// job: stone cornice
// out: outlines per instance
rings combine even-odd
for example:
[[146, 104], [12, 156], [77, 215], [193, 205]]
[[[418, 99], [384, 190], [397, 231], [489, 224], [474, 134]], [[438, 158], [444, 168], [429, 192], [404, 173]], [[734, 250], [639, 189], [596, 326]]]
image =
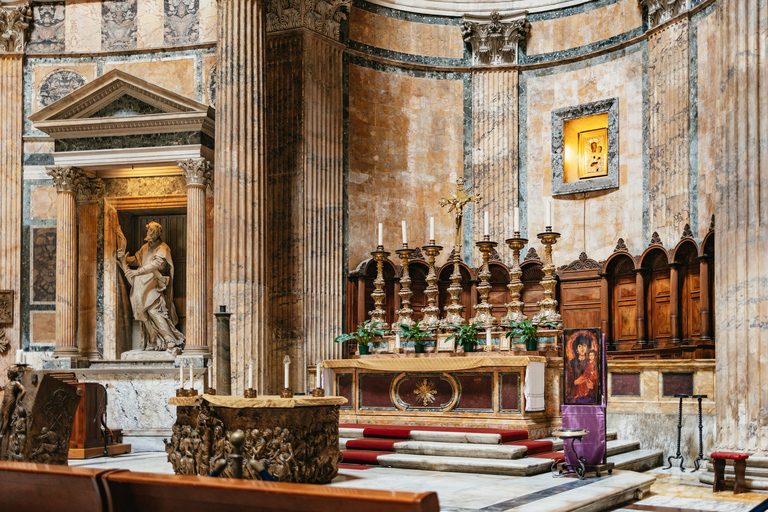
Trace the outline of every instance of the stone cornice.
[[0, 53], [22, 53], [25, 51], [28, 28], [32, 19], [32, 10], [28, 2], [14, 7], [0, 5]]
[[340, 30], [341, 22], [347, 18], [350, 8], [351, 0], [291, 0], [286, 6], [284, 0], [266, 0], [267, 10], [266, 21], [268, 33], [276, 32], [299, 28], [305, 28], [336, 41], [340, 41]]
[[184, 179], [185, 178], [187, 187], [195, 186], [207, 188], [212, 185], [213, 177], [213, 168], [211, 162], [204, 158], [196, 158], [181, 162], [177, 165], [183, 170]]
[[685, 12], [687, 8], [687, 4], [686, 0], [638, 0], [641, 6], [647, 9], [648, 15], [649, 28], [654, 28], [672, 19]]
[[141, 116], [133, 116], [109, 118], [59, 119], [40, 121], [33, 123], [36, 128], [50, 135], [55, 139], [72, 138], [117, 136], [150, 133], [166, 133], [196, 131], [201, 131], [207, 135], [213, 137], [215, 133], [215, 119], [206, 112], [181, 112], [173, 114], [153, 114]]
[[530, 29], [530, 24], [527, 19], [527, 15], [513, 19], [503, 19], [498, 12], [492, 12], [488, 21], [476, 18], [465, 17], [462, 23], [462, 34], [464, 41], [470, 45], [472, 54], [472, 61], [474, 65], [508, 65], [517, 63], [518, 46], [520, 41], [526, 38]]

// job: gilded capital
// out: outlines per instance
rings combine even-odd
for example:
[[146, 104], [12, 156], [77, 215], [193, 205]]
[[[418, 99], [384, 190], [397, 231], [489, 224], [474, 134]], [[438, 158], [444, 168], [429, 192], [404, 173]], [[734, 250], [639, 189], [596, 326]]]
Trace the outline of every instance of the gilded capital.
[[77, 192], [83, 181], [88, 179], [87, 178], [81, 169], [76, 167], [67, 166], [65, 167], [51, 167], [46, 172], [54, 182], [57, 192]]
[[642, 8], [647, 8], [648, 16], [649, 28], [654, 28], [685, 12], [687, 5], [686, 0], [638, 0]]
[[0, 5], [0, 53], [23, 53], [26, 46], [27, 29], [29, 28], [32, 17], [32, 10], [29, 4], [27, 3], [21, 5], [10, 7], [4, 7]]
[[340, 41], [340, 29], [342, 21], [346, 19], [350, 9], [351, 0], [266, 0], [267, 14], [266, 13], [267, 32], [269, 33], [299, 28], [306, 28], [336, 41]]
[[490, 20], [483, 20], [465, 17], [462, 23], [462, 36], [465, 42], [470, 45], [472, 53], [472, 60], [474, 65], [502, 65], [517, 64], [518, 45], [520, 41], [525, 39], [530, 29], [530, 25], [526, 15], [512, 19], [502, 19], [498, 12], [494, 11], [490, 16]]
[[213, 177], [213, 168], [210, 162], [204, 158], [195, 158], [178, 163], [179, 167], [184, 171], [184, 176], [188, 187], [193, 186], [198, 186], [207, 187], [212, 185]]

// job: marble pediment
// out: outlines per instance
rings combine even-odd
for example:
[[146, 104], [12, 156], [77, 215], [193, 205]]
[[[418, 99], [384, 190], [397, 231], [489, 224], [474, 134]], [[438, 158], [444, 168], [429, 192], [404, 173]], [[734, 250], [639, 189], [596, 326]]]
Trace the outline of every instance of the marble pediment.
[[101, 76], [29, 116], [34, 127], [50, 135], [55, 139], [128, 135], [198, 131], [214, 137], [215, 117], [214, 108], [120, 70], [115, 69]]
[[119, 70], [112, 70], [29, 116], [34, 127], [49, 135], [54, 141], [53, 159], [56, 166], [73, 166], [81, 168], [89, 174], [105, 178], [181, 174], [178, 162], [201, 157], [213, 162], [215, 142], [215, 110], [209, 106]]

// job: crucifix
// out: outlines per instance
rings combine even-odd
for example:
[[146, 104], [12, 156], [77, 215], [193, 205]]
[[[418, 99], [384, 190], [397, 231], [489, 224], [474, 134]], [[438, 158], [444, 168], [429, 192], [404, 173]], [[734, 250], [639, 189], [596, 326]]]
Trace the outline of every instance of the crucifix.
[[455, 247], [462, 246], [463, 208], [470, 202], [479, 202], [482, 198], [478, 195], [468, 195], [464, 187], [464, 178], [460, 175], [457, 180], [457, 186], [456, 191], [451, 198], [443, 198], [439, 200], [440, 206], [450, 205], [448, 209], [449, 213], [455, 210], [456, 214], [455, 222], [456, 224], [456, 230]]

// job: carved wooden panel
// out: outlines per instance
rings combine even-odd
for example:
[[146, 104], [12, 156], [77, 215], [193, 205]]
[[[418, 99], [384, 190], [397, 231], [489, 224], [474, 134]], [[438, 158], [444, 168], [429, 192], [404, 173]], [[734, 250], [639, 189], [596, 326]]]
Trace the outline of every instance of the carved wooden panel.
[[534, 264], [523, 266], [523, 274], [521, 278], [524, 285], [521, 295], [521, 299], [524, 304], [524, 313], [529, 319], [534, 317], [540, 310], [538, 304], [544, 297], [544, 290], [540, 283], [544, 276], [540, 265]]
[[561, 283], [561, 311], [564, 329], [590, 328], [601, 328], [601, 285], [600, 280], [591, 279], [586, 281], [573, 281]]
[[648, 285], [647, 306], [647, 313], [648, 331], [651, 336], [651, 340], [655, 341], [660, 348], [668, 345], [671, 335], [670, 308], [670, 284], [669, 269], [653, 271]]
[[631, 274], [617, 277], [614, 283], [614, 290], [612, 304], [612, 316], [613, 336], [614, 342], [619, 350], [627, 350], [634, 344], [637, 339], [636, 288], [635, 276]]
[[701, 314], [700, 313], [700, 272], [698, 266], [698, 262], [693, 261], [691, 265], [682, 272], [681, 300], [682, 320], [683, 318], [681, 337], [684, 340], [697, 340], [700, 335]]

